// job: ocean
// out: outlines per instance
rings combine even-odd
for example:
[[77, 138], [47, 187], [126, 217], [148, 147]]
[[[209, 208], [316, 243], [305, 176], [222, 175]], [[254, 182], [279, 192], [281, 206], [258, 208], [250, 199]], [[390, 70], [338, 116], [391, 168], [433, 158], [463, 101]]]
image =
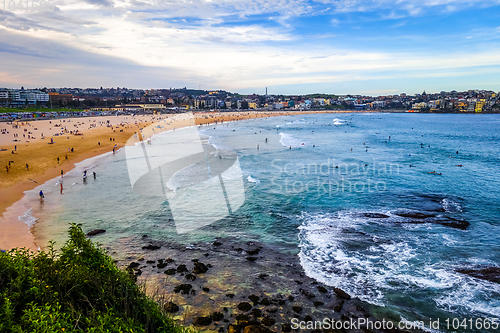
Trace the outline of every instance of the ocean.
[[[438, 114], [339, 113], [287, 116], [247, 120], [176, 130], [185, 142], [203, 147], [196, 152], [198, 159], [189, 160], [188, 153], [165, 180], [165, 174], [148, 178], [155, 168], [145, 169], [143, 179], [138, 160], [144, 157], [124, 149], [85, 161], [63, 177], [63, 194], [57, 178], [27, 193], [26, 214], [19, 218], [32, 226], [42, 248], [51, 240], [62, 246], [70, 222], [82, 224], [83, 230], [106, 229], [98, 239], [118, 261], [131, 257], [135, 248], [144, 242], [144, 237], [188, 248], [198, 242], [212, 242], [216, 239], [257, 240], [297, 257], [306, 275], [328, 286], [337, 287], [375, 307], [381, 317], [388, 313], [409, 321], [440, 319], [439, 331], [457, 331], [442, 323], [456, 319], [500, 318], [500, 285], [457, 272], [462, 269], [500, 266], [500, 115]], [[173, 147], [171, 140], [161, 139], [164, 134], [153, 136], [147, 145], [135, 144], [136, 152], [144, 151], [153, 156], [152, 147]], [[158, 178], [164, 182], [163, 192], [153, 184]], [[42, 203], [37, 198], [40, 188], [46, 194]], [[492, 331], [476, 328], [467, 331], [487, 332]], [[87, 170], [87, 180], [82, 179], [82, 170]], [[176, 155], [183, 147], [172, 148]], [[132, 176], [131, 169], [140, 174]]]

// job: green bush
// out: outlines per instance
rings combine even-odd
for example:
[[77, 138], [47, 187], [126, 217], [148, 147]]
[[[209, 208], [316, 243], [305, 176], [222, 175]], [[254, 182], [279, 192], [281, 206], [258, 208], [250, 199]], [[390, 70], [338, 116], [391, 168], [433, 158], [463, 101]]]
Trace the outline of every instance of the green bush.
[[159, 305], [147, 296], [135, 282], [134, 276], [127, 272], [119, 269], [105, 251], [86, 238], [79, 225], [72, 224], [69, 230], [70, 238], [58, 253], [54, 249], [54, 243], [50, 243], [48, 251], [32, 252], [25, 249], [16, 249], [0, 254], [0, 333], [16, 332], [188, 332], [185, 328], [176, 325], [165, 313]]

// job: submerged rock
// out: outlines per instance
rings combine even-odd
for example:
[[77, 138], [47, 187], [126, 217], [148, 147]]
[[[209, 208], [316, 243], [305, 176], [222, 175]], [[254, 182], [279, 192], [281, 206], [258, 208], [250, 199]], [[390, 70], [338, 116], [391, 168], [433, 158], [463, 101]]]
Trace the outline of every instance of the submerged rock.
[[247, 312], [248, 311], [252, 308], [252, 304], [251, 306], [248, 302], [242, 302], [238, 304], [237, 308], [241, 311]]
[[351, 298], [351, 296], [341, 289], [339, 288], [334, 288], [334, 291], [337, 296], [343, 299], [350, 300]]
[[412, 218], [419, 219], [423, 219], [433, 217], [436, 215], [432, 214], [427, 214], [419, 212], [401, 212], [395, 214], [401, 217]]
[[389, 218], [389, 216], [384, 214], [378, 213], [365, 213], [362, 215], [368, 218]]
[[208, 267], [204, 264], [200, 262], [194, 262], [194, 266], [193, 273], [196, 274], [200, 274], [204, 273], [208, 271]]
[[194, 324], [196, 326], [206, 326], [212, 323], [212, 319], [209, 317], [197, 317], [194, 321], [193, 325]]
[[94, 236], [99, 234], [104, 233], [107, 231], [103, 229], [96, 229], [94, 230], [93, 230], [87, 233], [86, 236]]
[[457, 272], [463, 274], [464, 274], [480, 279], [492, 282], [499, 283], [500, 283], [500, 267], [481, 267], [483, 268], [467, 269], [458, 269]]
[[243, 332], [244, 333], [271, 333], [272, 331], [267, 328], [262, 326], [263, 325], [256, 324], [254, 325], [249, 325], [244, 327]]
[[224, 314], [220, 312], [216, 312], [214, 313], [209, 317], [214, 321], [220, 321], [224, 319]]
[[190, 284], [179, 284], [181, 285], [177, 285], [174, 289], [174, 292], [177, 293], [181, 292], [183, 294], [189, 294], [190, 290], [192, 289], [192, 285]]
[[158, 246], [150, 244], [146, 246], [141, 247], [143, 248], [141, 249], [152, 250], [157, 250], [161, 248], [161, 246]]
[[178, 311], [179, 311], [179, 306], [176, 304], [172, 302], [169, 302], [165, 307], [165, 311], [169, 313], [174, 313]]

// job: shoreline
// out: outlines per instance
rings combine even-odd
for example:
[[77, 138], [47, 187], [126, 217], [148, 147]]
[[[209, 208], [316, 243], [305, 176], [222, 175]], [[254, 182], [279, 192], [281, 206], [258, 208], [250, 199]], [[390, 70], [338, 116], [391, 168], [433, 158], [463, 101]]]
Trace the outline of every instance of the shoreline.
[[[16, 179], [11, 178], [0, 181], [0, 250], [8, 250], [18, 247], [24, 247], [35, 251], [39, 248], [29, 226], [17, 218], [25, 213], [22, 209], [22, 200], [25, 196], [25, 192], [31, 190], [44, 183], [60, 176], [61, 167], [65, 173], [74, 169], [76, 164], [88, 159], [110, 152], [112, 147], [116, 145], [116, 150], [124, 147], [128, 139], [133, 136], [137, 128], [144, 128], [158, 120], [165, 120], [182, 114], [168, 114], [170, 115], [125, 116], [115, 117], [111, 116], [71, 118], [71, 122], [83, 125], [111, 119], [115, 121], [104, 128], [97, 128], [84, 130], [84, 135], [78, 136], [70, 134], [47, 136], [27, 143], [28, 151], [25, 156], [21, 155], [22, 143], [4, 144], [1, 148], [8, 149], [0, 154], [0, 166], [12, 158], [24, 157], [20, 164], [28, 163], [33, 168], [32, 160], [43, 160], [34, 174], [31, 170], [29, 174], [24, 173], [23, 168], [16, 164]], [[329, 111], [266, 111], [230, 112], [203, 112], [193, 113], [196, 126], [214, 123], [281, 116], [289, 116], [307, 114], [338, 113], [350, 113], [346, 111], [327, 110]], [[76, 147], [74, 152], [69, 152], [71, 159], [63, 158], [66, 147], [59, 147], [57, 152], [39, 153], [43, 149], [53, 149], [45, 145], [51, 139], [61, 140], [67, 136], [66, 143], [70, 143], [72, 148]], [[34, 122], [41, 132], [53, 123], [61, 124], [62, 120], [66, 123], [66, 119], [58, 119], [54, 120], [38, 120]], [[33, 126], [29, 121], [15, 122], [26, 127], [18, 129], [19, 133], [25, 132]], [[47, 164], [51, 157], [45, 155], [61, 156], [62, 162]], [[110, 145], [106, 140], [110, 135], [114, 138]], [[185, 124], [181, 121], [179, 128], [185, 127], [190, 124]], [[93, 145], [86, 144], [90, 140], [95, 140]], [[97, 145], [94, 143], [103, 141], [103, 145]], [[16, 154], [9, 154], [7, 152], [15, 150]], [[79, 139], [90, 139], [79, 143]], [[30, 153], [37, 155], [32, 159]], [[169, 129], [176, 128], [172, 124]], [[0, 172], [7, 172], [0, 168]], [[51, 159], [54, 163], [55, 156]], [[115, 131], [120, 128], [120, 132]]]

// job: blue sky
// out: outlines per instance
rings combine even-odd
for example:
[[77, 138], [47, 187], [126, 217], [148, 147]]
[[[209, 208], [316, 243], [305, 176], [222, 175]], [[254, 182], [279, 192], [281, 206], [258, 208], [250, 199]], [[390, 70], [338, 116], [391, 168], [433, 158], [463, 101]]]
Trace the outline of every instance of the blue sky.
[[264, 93], [266, 86], [272, 94], [292, 94], [321, 93], [378, 95], [476, 89], [500, 90], [500, 0], [390, 0], [368, 1], [355, 0], [317, 1], [293, 0], [85, 0], [44, 0], [50, 5], [40, 6], [40, 0], [28, 0], [14, 9], [8, 0], [0, 0], [0, 87], [101, 87], [158, 88], [183, 87], [225, 90], [242, 93]]

